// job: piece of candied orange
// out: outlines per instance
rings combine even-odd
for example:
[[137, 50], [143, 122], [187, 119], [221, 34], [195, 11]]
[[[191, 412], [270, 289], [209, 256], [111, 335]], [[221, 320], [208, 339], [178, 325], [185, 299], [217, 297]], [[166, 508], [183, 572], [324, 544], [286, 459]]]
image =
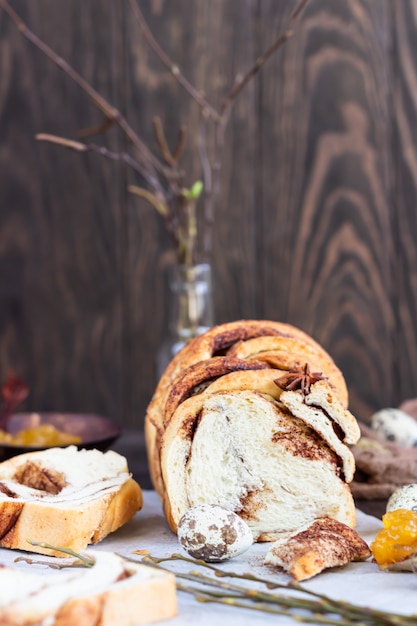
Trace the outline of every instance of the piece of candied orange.
[[417, 549], [417, 513], [411, 510], [405, 509], [398, 509], [387, 513], [382, 518], [384, 528], [379, 531], [370, 546], [373, 555], [378, 565], [383, 568], [403, 560], [415, 553]]

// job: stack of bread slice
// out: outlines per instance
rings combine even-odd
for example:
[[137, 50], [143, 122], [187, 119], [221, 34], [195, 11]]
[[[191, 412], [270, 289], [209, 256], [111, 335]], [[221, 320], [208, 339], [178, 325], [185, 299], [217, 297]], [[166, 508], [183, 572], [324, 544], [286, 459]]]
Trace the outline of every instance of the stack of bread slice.
[[297, 530], [319, 518], [332, 518], [353, 528], [355, 524], [355, 508], [349, 485], [355, 470], [354, 458], [349, 446], [360, 438], [358, 423], [347, 408], [348, 394], [344, 377], [327, 352], [306, 333], [290, 325], [271, 321], [241, 320], [215, 327], [189, 342], [173, 359], [162, 376], [148, 409], [145, 424], [146, 439], [151, 478], [163, 502], [166, 518], [174, 533], [182, 516], [191, 507], [204, 503], [218, 504], [235, 512], [248, 523], [256, 541], [274, 541], [282, 532]]

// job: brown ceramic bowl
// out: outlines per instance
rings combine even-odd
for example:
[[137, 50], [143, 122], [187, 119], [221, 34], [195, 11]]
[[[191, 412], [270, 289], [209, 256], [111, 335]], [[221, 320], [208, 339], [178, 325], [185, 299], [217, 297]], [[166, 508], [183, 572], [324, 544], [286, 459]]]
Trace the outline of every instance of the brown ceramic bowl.
[[[77, 446], [78, 448], [106, 450], [115, 442], [120, 435], [122, 430], [121, 426], [107, 418], [94, 414], [85, 414], [50, 412], [34, 413], [16, 413], [9, 417], [7, 431], [12, 434], [44, 424], [51, 424], [61, 431], [80, 437], [81, 441]], [[0, 462], [22, 453], [44, 449], [44, 447], [11, 445], [0, 442]]]

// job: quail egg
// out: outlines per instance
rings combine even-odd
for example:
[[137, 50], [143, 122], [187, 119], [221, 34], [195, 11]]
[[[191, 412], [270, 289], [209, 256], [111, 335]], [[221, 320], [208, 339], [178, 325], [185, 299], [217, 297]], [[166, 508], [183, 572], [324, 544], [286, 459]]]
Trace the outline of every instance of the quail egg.
[[188, 554], [194, 558], [203, 560], [207, 562], [219, 562], [236, 556], [247, 550], [253, 544], [253, 535], [248, 525], [234, 512], [215, 504], [202, 504], [190, 508], [182, 517], [178, 526], [178, 538], [181, 545]]
[[417, 484], [408, 484], [398, 488], [393, 492], [388, 501], [386, 508], [387, 512], [399, 509], [401, 508], [411, 510], [417, 512]]
[[417, 446], [417, 421], [411, 416], [400, 409], [390, 408], [385, 408], [373, 414], [371, 421], [371, 427], [377, 436], [382, 441], [387, 441], [395, 443], [402, 446], [409, 447]]

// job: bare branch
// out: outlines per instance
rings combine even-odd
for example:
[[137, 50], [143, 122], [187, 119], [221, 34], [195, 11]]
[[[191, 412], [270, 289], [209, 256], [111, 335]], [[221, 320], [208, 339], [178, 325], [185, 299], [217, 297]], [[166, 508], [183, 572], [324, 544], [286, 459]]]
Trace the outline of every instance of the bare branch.
[[88, 151], [89, 146], [81, 142], [49, 134], [44, 133], [40, 133], [35, 135], [35, 139], [42, 141], [46, 141], [64, 147], [80, 152], [84, 152]]
[[174, 63], [157, 42], [148, 26], [141, 10], [138, 4], [138, 0], [129, 0], [131, 7], [143, 36], [150, 48], [154, 51], [161, 61], [169, 70], [180, 84], [194, 100], [198, 103], [206, 117], [210, 117], [218, 124], [225, 126], [226, 120], [229, 116], [232, 103], [240, 93], [268, 60], [294, 33], [294, 27], [309, 0], [301, 0], [291, 15], [289, 20], [283, 32], [273, 44], [258, 58], [254, 64], [235, 84], [229, 93], [222, 106], [220, 113], [213, 108], [209, 103], [182, 74], [178, 65]]
[[[154, 122], [155, 133], [161, 154], [167, 165], [154, 154], [141, 139], [121, 113], [104, 98], [64, 60], [35, 35], [26, 25], [6, 0], [0, 0], [0, 8], [6, 12], [21, 34], [45, 55], [75, 83], [104, 115], [104, 122], [98, 126], [80, 131], [77, 135], [85, 137], [104, 132], [115, 123], [122, 130], [135, 149], [135, 158], [128, 153], [111, 151], [105, 147], [41, 133], [35, 138], [80, 152], [94, 152], [109, 159], [123, 162], [140, 174], [152, 191], [131, 185], [128, 190], [146, 199], [165, 220], [168, 232], [172, 235], [180, 262], [189, 264], [193, 262], [195, 252], [197, 229], [195, 200], [191, 200], [182, 193], [184, 173], [177, 170], [178, 161], [184, 149], [185, 130], [181, 127], [175, 151], [171, 151], [167, 143], [162, 124], [158, 117]], [[204, 250], [208, 256], [211, 251], [211, 236], [216, 201], [219, 193], [223, 148], [226, 129], [235, 100], [261, 68], [272, 56], [293, 34], [296, 22], [310, 0], [299, 0], [282, 33], [245, 74], [239, 75], [223, 101], [218, 112], [206, 99], [183, 75], [178, 67], [158, 44], [147, 24], [137, 0], [128, 0], [145, 41], [186, 92], [201, 108], [201, 123], [198, 146], [204, 182]], [[213, 123], [214, 136], [209, 155], [207, 132]]]
[[284, 31], [272, 45], [258, 58], [253, 66], [249, 70], [235, 85], [230, 92], [225, 102], [222, 107], [222, 117], [230, 105], [230, 101], [234, 100], [261, 68], [278, 49], [285, 44], [288, 39], [294, 34], [294, 27], [301, 14], [309, 1], [310, 0], [301, 0], [290, 17]]
[[310, 0], [300, 0], [290, 17], [288, 22], [283, 32], [263, 54], [259, 57], [251, 68], [244, 74], [236, 79], [235, 83], [221, 106], [221, 113], [220, 120], [216, 122], [215, 137], [215, 147], [213, 161], [213, 197], [216, 198], [220, 188], [221, 157], [223, 150], [225, 134], [226, 129], [232, 109], [236, 99], [261, 68], [288, 39], [293, 35], [295, 25], [309, 1]]
[[75, 133], [79, 138], [88, 137], [96, 135], [105, 133], [108, 129], [114, 125], [114, 120], [108, 119], [110, 118], [105, 118], [102, 123], [94, 127], [81, 129]]
[[111, 151], [105, 147], [94, 144], [88, 144], [49, 134], [41, 133], [35, 136], [36, 140], [44, 141], [79, 152], [93, 152], [112, 160], [124, 162], [132, 169], [139, 173], [148, 183], [155, 190], [162, 192], [162, 188], [159, 180], [155, 177], [128, 153], [120, 153]]
[[128, 191], [147, 200], [147, 202], [153, 206], [162, 217], [167, 217], [168, 213], [168, 209], [165, 203], [159, 199], [156, 195], [141, 187], [134, 185], [128, 185]]
[[[178, 67], [158, 44], [147, 24], [137, 0], [129, 0], [131, 7], [143, 36], [149, 46], [173, 75], [178, 82], [197, 103], [201, 107], [203, 121], [200, 130], [199, 149], [201, 166], [203, 171], [205, 208], [204, 213], [205, 228], [204, 233], [204, 248], [207, 255], [211, 249], [211, 231], [214, 218], [215, 202], [220, 190], [220, 176], [222, 161], [221, 156], [223, 151], [225, 132], [232, 108], [235, 100], [262, 67], [274, 54], [293, 34], [295, 25], [306, 6], [309, 0], [300, 0], [290, 17], [283, 32], [263, 54], [259, 57], [251, 68], [244, 74], [236, 79], [235, 83], [223, 103], [219, 114], [197, 90], [185, 78]], [[206, 126], [210, 120], [215, 124], [214, 151], [211, 161], [207, 151]], [[161, 151], [166, 161], [172, 165], [171, 153], [166, 143], [161, 126], [156, 131]]]
[[186, 132], [185, 126], [181, 126], [178, 133], [177, 145], [176, 146], [172, 156], [175, 162], [178, 162], [183, 152], [185, 144]]
[[0, 0], [0, 7], [7, 13], [23, 36], [27, 39], [37, 48], [41, 51], [85, 92], [96, 107], [103, 112], [107, 119], [112, 120], [122, 129], [135, 147], [143, 160], [145, 167], [149, 167], [146, 161], [150, 164], [157, 170], [166, 174], [166, 169], [163, 165], [152, 153], [143, 142], [121, 114], [119, 110], [113, 106], [104, 98], [77, 72], [61, 57], [35, 35], [27, 26], [6, 0]]
[[178, 82], [186, 91], [199, 105], [204, 112], [215, 120], [219, 119], [219, 114], [193, 85], [185, 78], [177, 64], [174, 63], [160, 46], [154, 37], [148, 26], [141, 10], [139, 7], [137, 0], [129, 0], [133, 14], [134, 14], [140, 29], [145, 40], [149, 46], [156, 54], [161, 61], [173, 75]]
[[162, 155], [167, 164], [168, 164], [174, 169], [181, 154], [184, 143], [185, 131], [182, 127], [179, 133], [178, 143], [173, 154], [168, 145], [161, 120], [159, 116], [155, 116], [153, 119], [154, 134]]
[[202, 118], [199, 129], [199, 140], [198, 145], [200, 161], [202, 169], [204, 188], [204, 210], [203, 247], [204, 253], [208, 259], [212, 246], [212, 229], [214, 221], [213, 177], [212, 165], [207, 150], [207, 128], [208, 120]]

